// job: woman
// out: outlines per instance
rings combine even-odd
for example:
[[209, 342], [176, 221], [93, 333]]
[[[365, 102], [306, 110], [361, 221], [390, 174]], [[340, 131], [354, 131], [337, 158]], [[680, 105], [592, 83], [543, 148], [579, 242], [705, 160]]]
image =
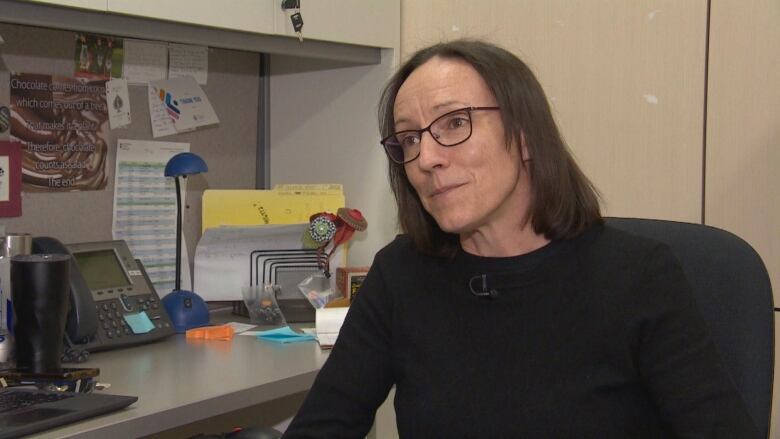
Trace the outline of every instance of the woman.
[[363, 437], [370, 428], [375, 411], [395, 384], [395, 406], [400, 437], [729, 437], [757, 437], [756, 429], [726, 374], [705, 329], [679, 265], [665, 246], [604, 226], [594, 188], [573, 161], [558, 131], [541, 87], [525, 64], [507, 51], [485, 43], [460, 40], [423, 49], [402, 66], [386, 87], [380, 105], [380, 124], [403, 234], [379, 252], [348, 315], [337, 343], [285, 437]]

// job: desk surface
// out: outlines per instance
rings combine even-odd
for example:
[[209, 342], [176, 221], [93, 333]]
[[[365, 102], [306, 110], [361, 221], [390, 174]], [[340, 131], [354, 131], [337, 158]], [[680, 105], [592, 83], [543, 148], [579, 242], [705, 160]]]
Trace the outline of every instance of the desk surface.
[[[44, 432], [36, 436], [42, 438], [133, 438], [151, 434], [307, 390], [327, 357], [329, 351], [322, 351], [316, 342], [305, 342], [282, 345], [258, 340], [252, 336], [237, 336], [231, 341], [186, 340], [182, 333], [159, 342], [112, 351], [93, 353], [84, 367], [100, 367], [99, 383], [110, 383], [111, 387], [101, 392], [139, 396], [139, 401], [123, 410]], [[215, 320], [230, 321], [224, 316], [218, 316]]]

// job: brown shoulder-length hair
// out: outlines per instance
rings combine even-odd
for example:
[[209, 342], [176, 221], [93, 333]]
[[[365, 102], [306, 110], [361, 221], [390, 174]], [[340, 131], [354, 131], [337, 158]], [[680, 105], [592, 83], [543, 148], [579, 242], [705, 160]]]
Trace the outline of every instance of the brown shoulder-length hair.
[[[395, 99], [401, 86], [413, 71], [434, 57], [460, 59], [471, 65], [481, 76], [497, 100], [505, 130], [507, 146], [525, 144], [531, 159], [527, 162], [532, 184], [529, 216], [534, 230], [549, 239], [569, 238], [577, 235], [593, 224], [602, 221], [597, 191], [575, 162], [556, 126], [545, 94], [540, 84], [528, 66], [509, 51], [485, 42], [472, 40], [456, 40], [431, 46], [417, 52], [400, 67], [383, 90], [379, 105], [379, 128], [383, 139], [395, 132], [394, 111]], [[458, 236], [442, 231], [435, 220], [424, 208], [416, 192], [410, 183], [403, 166], [389, 160], [389, 180], [397, 203], [399, 224], [403, 232], [409, 234], [418, 250], [427, 254], [450, 256], [458, 249]]]

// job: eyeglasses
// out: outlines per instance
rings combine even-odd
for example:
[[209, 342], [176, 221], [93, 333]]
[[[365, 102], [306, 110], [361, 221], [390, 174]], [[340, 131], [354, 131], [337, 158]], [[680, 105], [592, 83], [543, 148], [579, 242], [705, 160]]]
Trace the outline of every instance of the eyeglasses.
[[397, 132], [385, 138], [380, 142], [391, 160], [398, 164], [409, 163], [420, 156], [420, 146], [423, 133], [427, 131], [436, 142], [445, 147], [451, 147], [462, 143], [469, 139], [472, 133], [472, 127], [471, 112], [481, 110], [499, 110], [499, 107], [466, 107], [446, 113], [436, 119], [425, 128], [417, 130], [406, 130]]

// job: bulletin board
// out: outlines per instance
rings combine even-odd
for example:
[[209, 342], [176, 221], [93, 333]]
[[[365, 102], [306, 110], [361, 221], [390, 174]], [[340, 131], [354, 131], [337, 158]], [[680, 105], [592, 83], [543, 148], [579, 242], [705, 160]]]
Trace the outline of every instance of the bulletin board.
[[[188, 177], [186, 203], [184, 211], [184, 233], [191, 257], [200, 234], [201, 194], [206, 189], [256, 189], [256, 162], [258, 155], [258, 110], [263, 99], [260, 77], [261, 53], [208, 48], [208, 84], [202, 86], [220, 121], [218, 125], [198, 129], [195, 131], [153, 139], [148, 107], [147, 85], [129, 85], [129, 93], [132, 121], [129, 127], [109, 131], [107, 137], [108, 151], [106, 164], [107, 184], [104, 189], [91, 191], [44, 193], [22, 192], [22, 216], [13, 218], [0, 218], [8, 232], [29, 233], [35, 236], [52, 236], [66, 243], [111, 240], [115, 163], [117, 139], [150, 140], [190, 143], [190, 151], [200, 155], [208, 165], [208, 173]], [[0, 34], [6, 42], [0, 46], [0, 81], [8, 81], [9, 72], [70, 76], [74, 75], [74, 48], [75, 32], [0, 23]], [[8, 83], [0, 89], [0, 102], [8, 104]]]

